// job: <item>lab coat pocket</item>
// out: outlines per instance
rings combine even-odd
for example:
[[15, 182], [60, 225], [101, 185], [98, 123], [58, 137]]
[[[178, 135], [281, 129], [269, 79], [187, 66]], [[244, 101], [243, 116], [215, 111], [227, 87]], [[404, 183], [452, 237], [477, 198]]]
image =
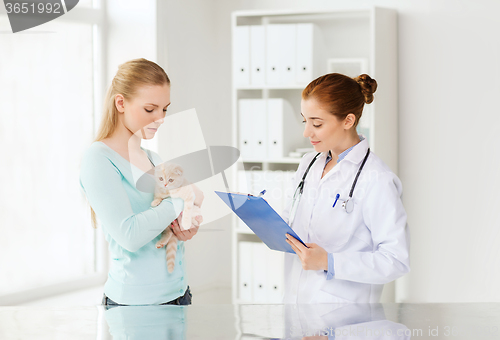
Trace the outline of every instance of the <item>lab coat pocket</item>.
[[355, 301], [351, 301], [327, 292], [321, 289], [315, 295], [312, 299], [311, 303], [352, 303]]
[[336, 202], [335, 207], [331, 207], [335, 201], [336, 194], [325, 198], [323, 203], [318, 203], [315, 208], [312, 218], [311, 226], [316, 237], [318, 244], [323, 246], [328, 252], [334, 252], [347, 243], [351, 238], [355, 231], [357, 224], [357, 216], [356, 211], [359, 208], [355, 199], [353, 199], [354, 207], [354, 211], [348, 214], [342, 206], [343, 201], [340, 199]]
[[328, 296], [333, 296], [331, 299], [335, 298], [340, 300], [343, 302], [369, 302], [370, 298], [371, 286], [363, 283], [345, 280], [341, 280], [335, 278], [325, 281], [319, 291], [320, 292], [319, 296], [321, 296], [326, 299], [328, 299]]

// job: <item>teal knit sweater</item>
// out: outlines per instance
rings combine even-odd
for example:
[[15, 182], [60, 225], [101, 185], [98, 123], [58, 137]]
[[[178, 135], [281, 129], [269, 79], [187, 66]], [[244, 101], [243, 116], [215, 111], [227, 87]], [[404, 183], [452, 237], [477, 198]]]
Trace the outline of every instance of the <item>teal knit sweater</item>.
[[[184, 294], [187, 288], [187, 280], [185, 272], [184, 249], [184, 242], [179, 240], [174, 271], [170, 274], [167, 270], [165, 247], [158, 249], [154, 246], [161, 236], [161, 232], [179, 215], [183, 208], [183, 200], [179, 198], [166, 198], [156, 207], [150, 207], [155, 194], [142, 192], [136, 189], [135, 182], [145, 173], [129, 162], [119, 154], [102, 142], [94, 142], [84, 153], [81, 163], [80, 185], [101, 224], [104, 235], [109, 244], [110, 259], [112, 263], [103, 292], [111, 299], [117, 303], [131, 305], [158, 304], [170, 301]], [[157, 153], [148, 150], [152, 164], [158, 165], [163, 162]]]

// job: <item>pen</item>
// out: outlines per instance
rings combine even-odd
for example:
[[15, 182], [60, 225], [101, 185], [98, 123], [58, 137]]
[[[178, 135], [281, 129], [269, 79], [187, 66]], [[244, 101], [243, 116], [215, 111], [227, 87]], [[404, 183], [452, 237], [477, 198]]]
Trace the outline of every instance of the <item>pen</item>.
[[260, 197], [265, 194], [266, 190], [263, 190], [262, 193], [261, 191], [257, 197]]
[[332, 208], [335, 207], [336, 203], [338, 200], [340, 196], [340, 194], [337, 194], [336, 197], [335, 201], [332, 207]]

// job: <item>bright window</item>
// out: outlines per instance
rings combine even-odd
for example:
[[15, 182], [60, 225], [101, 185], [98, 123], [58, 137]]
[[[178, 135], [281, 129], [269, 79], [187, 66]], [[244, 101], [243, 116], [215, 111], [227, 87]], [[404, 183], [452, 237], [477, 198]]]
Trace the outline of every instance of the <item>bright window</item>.
[[[80, 156], [92, 141], [94, 121], [94, 85], [96, 81], [94, 74], [93, 27], [92, 23], [72, 22], [57, 19], [38, 27], [14, 34], [0, 34], [0, 259], [0, 296], [11, 293], [84, 278], [96, 272], [96, 258], [95, 233], [90, 224], [89, 208], [80, 190], [79, 181]], [[0, 15], [0, 32], [10, 31], [9, 23], [5, 15]]]

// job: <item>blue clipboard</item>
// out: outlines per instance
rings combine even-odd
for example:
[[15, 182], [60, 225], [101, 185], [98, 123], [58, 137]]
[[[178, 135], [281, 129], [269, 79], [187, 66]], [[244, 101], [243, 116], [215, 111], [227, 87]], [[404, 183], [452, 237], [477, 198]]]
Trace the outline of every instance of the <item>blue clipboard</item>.
[[214, 191], [243, 222], [271, 249], [295, 254], [292, 248], [286, 241], [286, 233], [290, 234], [307, 247], [299, 237], [280, 216], [263, 198], [250, 195]]

